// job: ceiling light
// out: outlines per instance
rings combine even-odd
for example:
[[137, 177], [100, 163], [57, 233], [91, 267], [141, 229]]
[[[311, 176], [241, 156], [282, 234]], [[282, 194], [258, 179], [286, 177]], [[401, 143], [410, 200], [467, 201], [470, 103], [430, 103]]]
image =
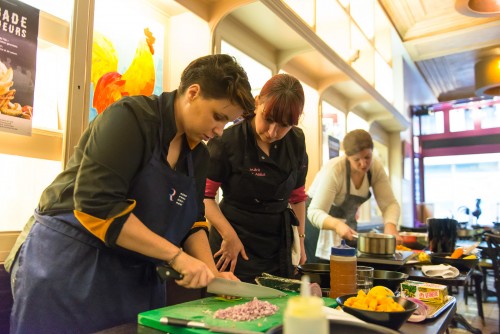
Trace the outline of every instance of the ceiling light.
[[455, 6], [456, 10], [462, 14], [467, 16], [478, 17], [489, 17], [500, 16], [500, 1], [496, 0], [455, 0]]
[[475, 65], [475, 92], [477, 96], [500, 96], [500, 55], [495, 55], [484, 58], [481, 58]]

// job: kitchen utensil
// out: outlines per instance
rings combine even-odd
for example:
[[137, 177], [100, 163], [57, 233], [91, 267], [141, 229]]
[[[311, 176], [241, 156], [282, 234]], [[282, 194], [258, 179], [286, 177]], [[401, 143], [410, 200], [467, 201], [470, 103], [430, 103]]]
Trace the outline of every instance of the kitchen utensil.
[[401, 297], [390, 297], [395, 301], [404, 307], [405, 311], [390, 312], [384, 311], [373, 311], [351, 307], [344, 305], [345, 301], [349, 298], [358, 296], [355, 293], [350, 295], [345, 295], [337, 298], [337, 303], [341, 306], [344, 311], [357, 317], [367, 322], [397, 330], [402, 326], [418, 307], [416, 303]]
[[473, 251], [474, 250], [479, 246], [480, 242], [479, 240], [478, 242], [476, 242], [472, 245], [468, 247], [465, 247], [463, 253], [464, 256], [466, 256], [472, 253]]
[[306, 263], [297, 266], [298, 270], [301, 275], [307, 275], [310, 277], [310, 281], [313, 282], [318, 283], [322, 288], [326, 289], [330, 289], [330, 265], [325, 263]]
[[203, 322], [176, 318], [170, 317], [165, 316], [160, 319], [160, 323], [163, 325], [167, 325], [192, 328], [204, 329], [208, 330], [212, 332], [226, 333], [237, 334], [261, 334], [263, 333], [249, 330], [239, 329], [228, 327], [214, 326], [210, 326]]
[[373, 285], [375, 286], [380, 285], [388, 288], [394, 292], [398, 291], [400, 287], [400, 283], [408, 279], [409, 275], [408, 274], [395, 271], [379, 270], [374, 270]]
[[373, 287], [374, 279], [373, 281], [374, 275], [374, 269], [373, 267], [363, 266], [357, 266], [356, 271], [356, 287], [357, 291], [362, 290], [366, 293]]
[[392, 235], [388, 234], [378, 233], [368, 232], [370, 233], [359, 233], [358, 236], [357, 246], [359, 251], [368, 254], [394, 255], [396, 248], [396, 238]]
[[285, 291], [296, 292], [300, 292], [301, 281], [296, 279], [292, 279], [275, 276], [267, 273], [262, 273], [262, 275], [255, 278], [256, 283], [260, 285]]
[[[286, 293], [275, 289], [259, 285], [236, 281], [228, 280], [222, 278], [216, 277], [207, 285], [207, 292], [220, 295], [245, 297], [250, 298], [256, 297], [259, 298], [269, 298], [282, 297], [286, 296]], [[156, 269], [158, 274], [163, 279], [182, 279], [183, 276], [168, 265], [157, 265]]]

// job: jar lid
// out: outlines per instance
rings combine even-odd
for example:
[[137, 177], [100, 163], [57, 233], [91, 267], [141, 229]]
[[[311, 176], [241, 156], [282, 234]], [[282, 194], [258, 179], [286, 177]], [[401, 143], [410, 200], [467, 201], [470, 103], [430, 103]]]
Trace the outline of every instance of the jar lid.
[[342, 240], [340, 245], [336, 247], [331, 247], [331, 255], [344, 256], [356, 256], [356, 248], [351, 247], [346, 244], [345, 240]]

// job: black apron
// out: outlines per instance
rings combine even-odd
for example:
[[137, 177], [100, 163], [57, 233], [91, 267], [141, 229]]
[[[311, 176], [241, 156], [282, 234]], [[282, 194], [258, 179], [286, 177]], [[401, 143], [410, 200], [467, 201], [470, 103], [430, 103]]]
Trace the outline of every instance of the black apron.
[[[298, 221], [292, 209], [288, 208], [288, 200], [296, 185], [298, 166], [298, 162], [292, 146], [289, 140], [285, 140], [284, 144], [289, 156], [292, 166], [292, 171], [286, 175], [283, 181], [256, 176], [252, 172], [251, 159], [249, 155], [253, 150], [248, 146], [252, 143], [256, 144], [254, 136], [250, 134], [251, 128], [249, 124], [242, 124], [242, 129], [245, 140], [243, 165], [241, 167], [241, 173], [233, 173], [228, 181], [228, 185], [232, 189], [230, 198], [224, 197], [219, 206], [223, 214], [235, 230], [242, 243], [249, 258], [248, 262], [239, 256], [235, 271], [235, 275], [243, 281], [255, 283], [254, 279], [264, 272], [284, 277], [293, 277], [293, 268], [291, 260], [291, 247], [293, 240], [292, 225], [298, 225]], [[212, 228], [210, 232], [210, 244], [213, 254], [220, 249], [222, 238], [216, 229]], [[262, 154], [257, 147], [258, 154]], [[235, 189], [242, 189], [238, 193]], [[263, 165], [259, 160], [258, 165]]]
[[[346, 219], [346, 224], [352, 229], [357, 230], [357, 221], [355, 217], [357, 211], [360, 205], [367, 201], [371, 196], [371, 192], [368, 193], [367, 197], [363, 197], [350, 194], [350, 187], [351, 183], [350, 174], [350, 165], [348, 160], [346, 158], [346, 195], [341, 205], [339, 207], [332, 205], [329, 211], [329, 215], [336, 218]], [[328, 263], [330, 262], [317, 257], [316, 256], [316, 252], [319, 235], [320, 230], [311, 224], [306, 215], [305, 233], [307, 237], [304, 241], [307, 258], [307, 263]], [[346, 240], [346, 243], [352, 247], [357, 247], [356, 239], [351, 241]], [[371, 169], [367, 173], [369, 184], [371, 187]], [[306, 211], [309, 206], [312, 198], [308, 198], [306, 202]]]
[[[85, 229], [71, 211], [53, 216], [41, 215], [35, 211], [36, 222], [21, 249], [18, 257], [19, 267], [16, 274], [15, 301], [11, 317], [11, 333], [89, 333], [126, 323], [136, 322], [138, 313], [166, 305], [166, 290], [164, 285], [154, 273], [154, 260], [130, 251], [111, 249]], [[162, 143], [163, 122], [160, 96], [158, 103], [161, 121], [160, 128], [160, 140], [149, 163], [139, 173], [132, 183], [129, 198], [135, 198], [137, 205], [132, 212], [150, 229], [178, 246], [197, 218], [196, 188], [191, 153], [188, 154], [188, 175], [183, 175], [171, 169], [168, 165]]]

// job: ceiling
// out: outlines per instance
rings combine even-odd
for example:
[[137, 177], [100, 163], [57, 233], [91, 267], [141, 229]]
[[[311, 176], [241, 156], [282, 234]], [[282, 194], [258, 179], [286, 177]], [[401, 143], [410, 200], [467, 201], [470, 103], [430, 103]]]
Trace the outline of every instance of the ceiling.
[[[234, 42], [240, 49], [242, 36], [253, 36], [253, 42], [243, 42], [244, 51], [264, 62], [271, 57], [278, 68], [293, 73], [303, 81], [318, 90], [326, 100], [333, 101], [336, 108], [357, 113], [368, 121], [379, 123], [386, 131], [402, 131], [410, 125], [409, 120], [384, 96], [371, 85], [355, 70], [356, 62], [346, 61], [335, 52], [281, 1], [269, 0], [174, 0], [179, 4], [207, 21], [213, 28], [226, 24], [231, 27], [224, 31], [237, 31]], [[479, 59], [488, 55], [500, 55], [500, 17], [473, 17], [462, 14], [463, 9], [456, 6], [456, 2], [460, 4], [477, 1], [485, 2], [491, 0], [378, 0], [396, 29], [410, 57], [425, 80], [412, 88], [424, 92], [432, 99], [432, 103], [475, 97], [474, 65]], [[429, 87], [419, 86], [426, 83]]]
[[[497, 15], [480, 15], [468, 9], [466, 5], [475, 0], [378, 0], [391, 20], [411, 58], [415, 63], [437, 99], [441, 102], [475, 97], [475, 82], [474, 65], [479, 59], [492, 55], [500, 55], [500, 16], [497, 9]], [[484, 4], [487, 0], [475, 1]]]

